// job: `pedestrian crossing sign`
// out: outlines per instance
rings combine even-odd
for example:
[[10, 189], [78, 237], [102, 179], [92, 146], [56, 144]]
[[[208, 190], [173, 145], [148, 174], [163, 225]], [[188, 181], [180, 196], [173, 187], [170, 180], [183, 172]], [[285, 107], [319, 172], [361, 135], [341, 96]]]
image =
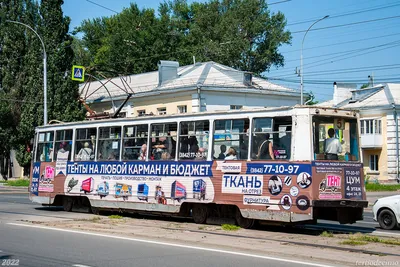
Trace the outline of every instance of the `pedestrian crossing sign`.
[[72, 69], [72, 80], [79, 81], [84, 81], [84, 76], [85, 68], [82, 66], [80, 66], [74, 65]]

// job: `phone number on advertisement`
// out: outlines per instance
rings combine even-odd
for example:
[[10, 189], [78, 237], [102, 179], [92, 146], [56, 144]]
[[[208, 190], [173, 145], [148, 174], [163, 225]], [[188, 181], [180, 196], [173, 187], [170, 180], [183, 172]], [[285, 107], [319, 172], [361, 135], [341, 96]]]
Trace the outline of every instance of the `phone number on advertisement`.
[[287, 173], [291, 174], [293, 173], [297, 173], [298, 169], [299, 169], [299, 165], [264, 165], [264, 173], [276, 173], [280, 174], [281, 173]]

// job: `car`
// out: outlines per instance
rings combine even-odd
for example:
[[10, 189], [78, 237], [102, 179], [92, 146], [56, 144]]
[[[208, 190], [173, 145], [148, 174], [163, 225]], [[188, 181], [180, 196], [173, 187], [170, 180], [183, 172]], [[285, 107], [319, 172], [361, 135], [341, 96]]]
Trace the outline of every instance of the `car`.
[[373, 212], [374, 220], [378, 222], [381, 227], [386, 230], [390, 230], [395, 229], [400, 226], [400, 195], [393, 195], [395, 196], [384, 197], [376, 200], [373, 206]]

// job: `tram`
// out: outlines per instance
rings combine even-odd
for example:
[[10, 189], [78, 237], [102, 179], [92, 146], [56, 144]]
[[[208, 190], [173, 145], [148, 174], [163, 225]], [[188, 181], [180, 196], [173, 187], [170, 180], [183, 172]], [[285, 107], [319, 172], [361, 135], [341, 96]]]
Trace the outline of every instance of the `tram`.
[[[343, 223], [353, 223], [362, 219], [363, 210], [367, 205], [359, 144], [359, 117], [356, 111], [313, 106], [295, 106], [271, 108], [125, 118], [63, 123], [37, 127], [35, 131], [34, 152], [30, 183], [30, 200], [47, 205], [62, 205], [68, 212], [74, 207], [86, 206], [95, 213], [104, 210], [116, 210], [130, 212], [145, 212], [184, 216], [192, 216], [195, 223], [205, 223], [209, 217], [234, 218], [239, 226], [250, 229], [256, 221], [290, 224], [317, 222], [317, 218]], [[340, 147], [335, 159], [328, 159], [325, 149], [329, 131]], [[92, 189], [106, 182], [109, 186], [106, 198]], [[129, 189], [129, 197], [120, 197], [117, 191], [121, 184]], [[146, 184], [146, 195], [156, 195], [143, 201], [142, 184]], [[90, 178], [90, 190], [82, 190], [74, 184], [85, 185]], [[204, 190], [193, 185], [201, 181]]]

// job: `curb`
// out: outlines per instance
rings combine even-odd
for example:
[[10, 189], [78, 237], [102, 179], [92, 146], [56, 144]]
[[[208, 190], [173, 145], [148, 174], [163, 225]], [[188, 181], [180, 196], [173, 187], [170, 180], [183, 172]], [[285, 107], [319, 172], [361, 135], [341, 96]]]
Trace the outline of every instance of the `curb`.
[[28, 190], [28, 186], [15, 186], [1, 185], [0, 183], [0, 189], [11, 190]]

